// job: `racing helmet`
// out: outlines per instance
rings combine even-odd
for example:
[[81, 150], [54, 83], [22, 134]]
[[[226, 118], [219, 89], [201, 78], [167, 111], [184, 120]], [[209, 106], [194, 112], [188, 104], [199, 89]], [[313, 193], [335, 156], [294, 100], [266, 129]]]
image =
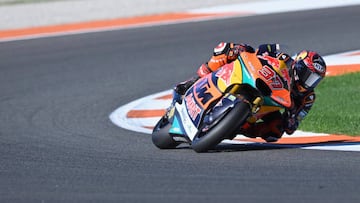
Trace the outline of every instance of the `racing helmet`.
[[300, 92], [305, 92], [313, 90], [325, 76], [326, 72], [326, 65], [323, 59], [318, 53], [313, 51], [303, 50], [296, 55], [292, 68], [292, 72], [295, 88]]

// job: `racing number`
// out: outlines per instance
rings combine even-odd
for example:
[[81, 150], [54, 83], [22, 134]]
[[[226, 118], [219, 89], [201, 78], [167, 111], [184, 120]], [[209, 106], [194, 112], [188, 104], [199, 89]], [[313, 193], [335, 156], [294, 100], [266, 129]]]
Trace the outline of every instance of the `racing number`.
[[283, 88], [283, 84], [280, 78], [275, 72], [275, 71], [268, 66], [266, 65], [264, 65], [260, 71], [259, 69], [259, 73], [263, 78], [268, 81], [271, 80], [271, 86], [274, 88]]
[[260, 71], [259, 69], [259, 74], [265, 78], [266, 80], [270, 80], [275, 76], [275, 72], [269, 67], [266, 64]]

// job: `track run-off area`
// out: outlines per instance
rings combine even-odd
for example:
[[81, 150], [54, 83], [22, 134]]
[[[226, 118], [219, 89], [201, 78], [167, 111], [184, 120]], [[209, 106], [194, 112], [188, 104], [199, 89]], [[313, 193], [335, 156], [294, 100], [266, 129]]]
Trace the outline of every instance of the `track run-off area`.
[[269, 14], [287, 12], [301, 11], [308, 10], [339, 7], [356, 5], [360, 4], [360, 0], [337, 0], [333, 1], [321, 0], [316, 1], [308, 0], [295, 1], [290, 4], [285, 0], [271, 0], [273, 1], [246, 2], [239, 4], [226, 5], [196, 9], [191, 9], [186, 11], [165, 13], [159, 14], [125, 18], [117, 18], [101, 20], [95, 20], [87, 22], [68, 23], [34, 27], [28, 27], [2, 30], [0, 26], [0, 42], [5, 41], [14, 41], [18, 40], [57, 36], [96, 32], [143, 27], [162, 25], [177, 24], [187, 22], [205, 21], [209, 20], [233, 17], [250, 16]]

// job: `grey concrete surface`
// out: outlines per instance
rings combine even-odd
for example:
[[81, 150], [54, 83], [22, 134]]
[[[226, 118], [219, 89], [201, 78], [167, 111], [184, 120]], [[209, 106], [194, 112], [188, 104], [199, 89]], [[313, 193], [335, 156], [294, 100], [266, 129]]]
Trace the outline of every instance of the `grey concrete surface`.
[[3, 4], [0, 7], [0, 12], [2, 19], [0, 22], [0, 30], [23, 28], [60, 24], [97, 20], [118, 18], [157, 14], [161, 13], [176, 12], [192, 9], [219, 5], [234, 4], [258, 1], [270, 1], [268, 0], [200, 0], [182, 0], [178, 1], [162, 0], [78, 0], [70, 0], [40, 1], [32, 0], [28, 1], [8, 0], [0, 0], [0, 3], [9, 2], [18, 2], [15, 4]]

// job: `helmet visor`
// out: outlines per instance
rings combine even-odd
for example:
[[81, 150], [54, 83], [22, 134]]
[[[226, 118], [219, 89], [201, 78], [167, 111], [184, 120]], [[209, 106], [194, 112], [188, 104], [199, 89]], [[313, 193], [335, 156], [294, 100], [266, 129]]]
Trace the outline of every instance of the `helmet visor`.
[[322, 77], [318, 74], [313, 72], [306, 68], [302, 68], [298, 73], [298, 75], [299, 79], [304, 87], [304, 88], [308, 89], [311, 88], [311, 89], [316, 87], [319, 82], [321, 81]]
[[321, 76], [319, 74], [315, 73], [310, 73], [310, 74], [304, 82], [305, 87], [308, 88], [315, 88], [317, 85], [321, 80]]

